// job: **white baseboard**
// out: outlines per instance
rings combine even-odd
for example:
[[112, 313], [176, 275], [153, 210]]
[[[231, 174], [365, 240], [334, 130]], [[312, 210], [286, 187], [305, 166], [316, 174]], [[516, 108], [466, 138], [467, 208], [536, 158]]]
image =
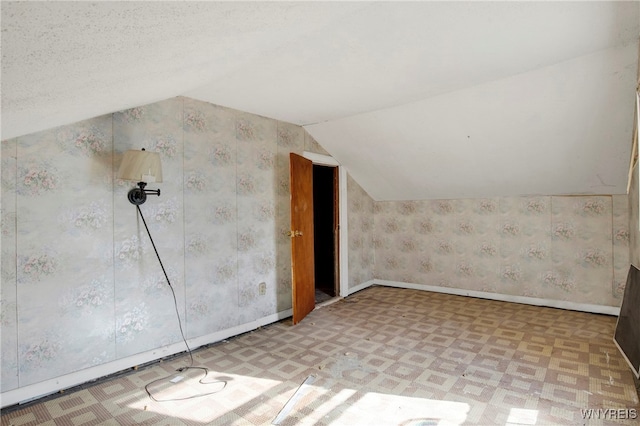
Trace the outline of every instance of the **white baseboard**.
[[350, 295], [357, 292], [365, 289], [375, 284], [375, 280], [370, 280], [366, 282], [353, 287], [348, 288], [348, 295]]
[[[0, 398], [0, 408], [27, 402], [113, 374], [176, 354], [187, 351], [183, 341], [159, 348], [79, 371], [1, 393]], [[203, 336], [187, 340], [190, 348], [194, 350], [201, 346], [221, 341], [230, 337], [254, 330], [260, 327], [292, 316], [292, 310], [289, 309], [240, 325]]]
[[[106, 376], [140, 365], [182, 352], [186, 349], [183, 342], [173, 344], [97, 366], [5, 392], [0, 395], [0, 408], [26, 402]], [[375, 285], [428, 291], [502, 301], [557, 308], [617, 316], [621, 313], [619, 307], [577, 303], [572, 302], [502, 294], [462, 289], [374, 279], [348, 289], [349, 295]], [[196, 338], [188, 340], [189, 346], [193, 349], [244, 333], [291, 316], [293, 311], [291, 309], [264, 317], [251, 322]]]
[[573, 302], [538, 298], [523, 296], [518, 296], [454, 288], [427, 285], [375, 279], [372, 284], [393, 287], [422, 290], [457, 295], [474, 297], [493, 300], [556, 308], [592, 313], [603, 314], [618, 316], [620, 312], [620, 307], [578, 303]]

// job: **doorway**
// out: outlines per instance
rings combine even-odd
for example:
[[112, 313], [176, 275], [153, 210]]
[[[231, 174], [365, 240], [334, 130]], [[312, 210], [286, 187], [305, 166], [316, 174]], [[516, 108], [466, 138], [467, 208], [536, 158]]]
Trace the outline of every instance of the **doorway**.
[[313, 197], [314, 231], [315, 297], [316, 304], [324, 302], [338, 295], [339, 272], [338, 261], [339, 242], [338, 235], [339, 226], [338, 203], [338, 168], [334, 166], [329, 166], [313, 164]]

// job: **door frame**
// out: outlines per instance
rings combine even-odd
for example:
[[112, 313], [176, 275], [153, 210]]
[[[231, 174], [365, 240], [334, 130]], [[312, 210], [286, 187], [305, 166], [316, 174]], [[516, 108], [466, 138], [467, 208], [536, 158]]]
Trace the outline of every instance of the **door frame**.
[[348, 290], [348, 246], [347, 185], [347, 170], [331, 156], [304, 151], [302, 155], [305, 158], [311, 160], [313, 164], [338, 167], [338, 192], [339, 240], [339, 255], [337, 260], [339, 264], [339, 292], [338, 296], [345, 297], [349, 295]]

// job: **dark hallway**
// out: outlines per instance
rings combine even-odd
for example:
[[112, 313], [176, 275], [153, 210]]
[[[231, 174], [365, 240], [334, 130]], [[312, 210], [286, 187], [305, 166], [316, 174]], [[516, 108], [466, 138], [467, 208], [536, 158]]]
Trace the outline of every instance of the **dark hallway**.
[[336, 212], [337, 198], [336, 186], [337, 180], [337, 168], [318, 165], [313, 165], [314, 226], [314, 245], [315, 271], [316, 303], [320, 303], [336, 295], [336, 277], [337, 273], [336, 262], [336, 240], [337, 216]]

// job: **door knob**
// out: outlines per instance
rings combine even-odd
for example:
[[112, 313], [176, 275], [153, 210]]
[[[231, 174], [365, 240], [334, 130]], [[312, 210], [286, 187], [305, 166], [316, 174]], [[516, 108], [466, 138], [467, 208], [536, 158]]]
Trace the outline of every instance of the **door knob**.
[[302, 236], [303, 235], [302, 231], [295, 230], [297, 231], [289, 231], [287, 232], [287, 236], [292, 237]]

